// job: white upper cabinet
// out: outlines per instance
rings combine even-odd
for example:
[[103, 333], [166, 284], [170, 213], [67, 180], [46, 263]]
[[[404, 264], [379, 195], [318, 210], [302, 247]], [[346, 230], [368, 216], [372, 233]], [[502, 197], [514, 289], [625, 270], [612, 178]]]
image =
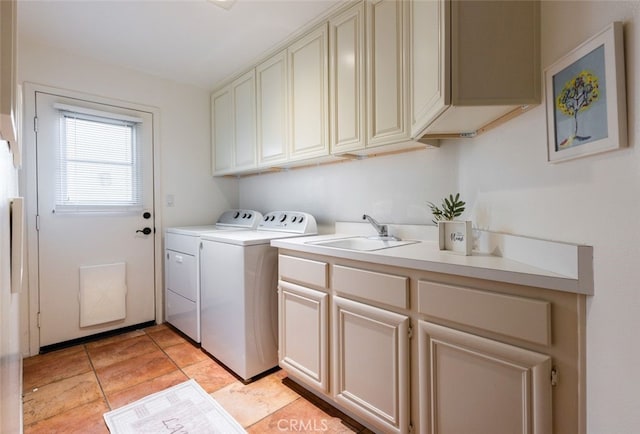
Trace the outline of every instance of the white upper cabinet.
[[233, 126], [232, 121], [233, 117], [232, 96], [231, 87], [227, 86], [212, 95], [211, 100], [212, 122], [212, 167], [214, 175], [221, 175], [231, 173], [233, 166], [234, 151], [233, 134]]
[[540, 100], [540, 1], [461, 1], [439, 0], [426, 2], [416, 1], [408, 2], [410, 23], [411, 136], [415, 138], [421, 135], [473, 135], [497, 119], [527, 104], [538, 104]]
[[365, 102], [365, 22], [364, 3], [360, 3], [347, 11], [329, 20], [330, 98], [330, 144], [332, 153], [337, 154], [364, 148], [366, 143], [365, 128], [366, 107]]
[[397, 143], [408, 139], [409, 131], [406, 102], [406, 84], [407, 52], [406, 48], [408, 36], [405, 13], [408, 2], [400, 0], [367, 0], [367, 40], [368, 44], [367, 57], [368, 105], [368, 134], [367, 141], [369, 146]]
[[414, 138], [422, 128], [446, 109], [450, 103], [450, 80], [448, 79], [450, 70], [450, 38], [441, 39], [445, 34], [450, 14], [447, 1], [412, 1], [409, 6], [411, 8], [410, 21], [411, 81], [411, 133]]
[[290, 161], [326, 156], [329, 154], [328, 130], [328, 44], [327, 25], [324, 24], [292, 44], [288, 49], [289, 81], [290, 146], [289, 157]]
[[212, 145], [213, 171], [214, 175], [221, 175], [235, 173], [253, 169], [256, 167], [256, 107], [255, 84], [255, 72], [253, 69], [240, 77], [224, 88], [213, 94], [211, 98], [212, 122]]
[[287, 51], [284, 50], [260, 64], [256, 68], [257, 108], [257, 133], [258, 167], [267, 167], [287, 161], [288, 135], [287, 129], [288, 125], [287, 90], [288, 83], [287, 78]]
[[291, 166], [343, 157], [422, 147], [417, 141], [433, 144], [440, 138], [472, 137], [520, 113], [530, 105], [540, 103], [541, 94], [540, 45], [540, 0], [497, 1], [407, 0], [361, 0], [344, 6], [327, 17], [326, 21], [259, 64], [237, 82], [215, 92], [212, 98], [214, 175], [245, 173], [265, 169]]
[[255, 72], [253, 69], [233, 82], [231, 86], [233, 94], [234, 120], [233, 118], [235, 151], [234, 166], [235, 170], [242, 170], [255, 168], [256, 164], [256, 105], [255, 82]]
[[13, 0], [2, 0], [0, 3], [0, 118], [0, 139], [8, 141], [13, 146], [17, 138], [17, 96], [16, 73], [16, 19], [17, 3]]

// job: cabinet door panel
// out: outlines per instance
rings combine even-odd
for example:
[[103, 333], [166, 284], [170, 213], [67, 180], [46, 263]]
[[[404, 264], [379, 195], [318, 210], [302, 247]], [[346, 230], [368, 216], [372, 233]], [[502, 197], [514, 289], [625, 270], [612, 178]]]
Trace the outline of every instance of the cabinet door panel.
[[279, 281], [279, 365], [299, 380], [321, 392], [328, 393], [328, 294], [286, 282]]
[[385, 432], [401, 433], [408, 431], [408, 317], [334, 296], [332, 323], [333, 363], [333, 390], [336, 401]]
[[230, 86], [225, 88], [212, 95], [211, 99], [212, 121], [212, 138], [213, 142], [212, 157], [213, 174], [220, 174], [229, 173], [233, 166], [234, 153], [233, 152], [233, 116], [232, 95]]
[[329, 23], [330, 33], [330, 75], [331, 97], [330, 112], [331, 120], [331, 153], [338, 153], [365, 148], [365, 136], [363, 111], [365, 107], [365, 93], [364, 54], [365, 42], [364, 4], [360, 3], [355, 7], [340, 15], [331, 19]]
[[372, 146], [393, 143], [408, 139], [408, 132], [406, 112], [406, 58], [405, 54], [406, 38], [406, 28], [404, 14], [404, 2], [396, 0], [378, 0], [368, 2], [367, 29], [369, 46], [368, 51], [368, 102], [369, 106], [368, 139], [368, 145]]
[[483, 433], [502, 434], [542, 434], [551, 432], [551, 360], [549, 356], [419, 320], [419, 391], [420, 423], [422, 431], [431, 434]]
[[256, 122], [255, 73], [253, 70], [241, 77], [232, 84], [234, 107], [234, 132], [235, 154], [235, 169], [245, 169], [255, 167], [256, 163]]
[[328, 73], [327, 26], [324, 25], [290, 46], [288, 52], [289, 59], [290, 111], [290, 160], [297, 160], [328, 155]]
[[448, 0], [436, 1], [413, 1], [409, 3], [410, 12], [411, 98], [411, 136], [415, 137], [434, 119], [447, 108], [450, 103], [450, 61], [449, 10], [450, 4]]
[[288, 144], [287, 133], [288, 118], [287, 101], [287, 51], [282, 51], [256, 67], [257, 101], [257, 131], [258, 165], [262, 167], [286, 161]]

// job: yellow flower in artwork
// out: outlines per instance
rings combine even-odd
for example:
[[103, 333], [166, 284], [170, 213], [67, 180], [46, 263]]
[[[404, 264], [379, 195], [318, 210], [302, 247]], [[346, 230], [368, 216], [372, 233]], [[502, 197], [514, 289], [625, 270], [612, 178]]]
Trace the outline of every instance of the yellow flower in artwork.
[[592, 107], [593, 103], [598, 100], [600, 96], [599, 85], [599, 77], [592, 72], [587, 70], [583, 70], [567, 82], [559, 93], [555, 101], [557, 109], [566, 115], [574, 118], [574, 130], [572, 136], [559, 143], [559, 148], [566, 148], [571, 146], [575, 141], [578, 142], [586, 140], [591, 136], [578, 136], [578, 114]]

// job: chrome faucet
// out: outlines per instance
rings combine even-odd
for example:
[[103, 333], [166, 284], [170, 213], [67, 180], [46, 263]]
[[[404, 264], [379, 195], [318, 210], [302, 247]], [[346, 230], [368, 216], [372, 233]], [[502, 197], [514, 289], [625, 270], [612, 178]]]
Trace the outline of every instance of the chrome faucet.
[[388, 227], [387, 225], [383, 225], [379, 223], [373, 218], [370, 216], [366, 214], [364, 214], [362, 218], [364, 220], [368, 220], [371, 225], [375, 228], [378, 234], [378, 237], [383, 238], [388, 238]]

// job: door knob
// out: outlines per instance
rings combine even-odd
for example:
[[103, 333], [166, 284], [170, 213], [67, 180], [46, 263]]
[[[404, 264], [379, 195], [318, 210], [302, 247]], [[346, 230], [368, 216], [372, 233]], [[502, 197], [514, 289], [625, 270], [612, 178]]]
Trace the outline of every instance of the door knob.
[[152, 229], [148, 227], [146, 227], [141, 230], [136, 230], [136, 233], [143, 233], [145, 235], [149, 235], [152, 231]]

